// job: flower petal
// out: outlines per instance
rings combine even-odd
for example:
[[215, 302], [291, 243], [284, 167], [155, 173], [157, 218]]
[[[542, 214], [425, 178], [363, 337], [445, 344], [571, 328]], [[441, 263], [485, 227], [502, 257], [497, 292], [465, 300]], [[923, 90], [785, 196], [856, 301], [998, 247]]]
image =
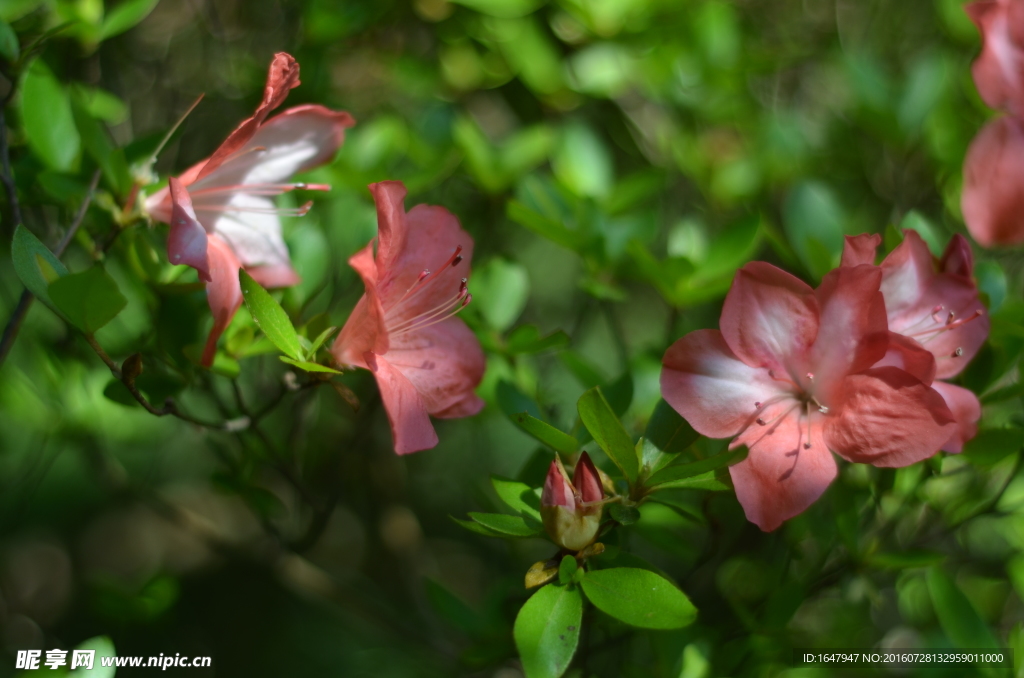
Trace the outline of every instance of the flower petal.
[[852, 236], [846, 236], [841, 262], [841, 266], [854, 266], [864, 264], [874, 264], [878, 247], [881, 243], [881, 235], [868, 233]]
[[988, 122], [973, 140], [967, 152], [963, 169], [964, 182], [961, 198], [961, 207], [968, 230], [978, 243], [986, 247], [1014, 245], [1024, 242], [1024, 123], [1007, 116]]
[[[738, 498], [748, 519], [766, 532], [775, 530], [786, 520], [802, 512], [820, 497], [837, 475], [837, 464], [819, 435], [813, 435], [814, 431], [808, 431], [808, 418], [800, 413], [799, 409], [791, 409], [790, 413], [767, 426], [750, 428], [731, 445], [746, 444], [749, 450], [747, 459], [729, 468]], [[811, 424], [819, 433], [822, 416], [813, 411]]]
[[1006, 111], [1019, 116], [1024, 114], [1024, 55], [1020, 22], [1024, 22], [1019, 2], [984, 1], [972, 3], [965, 8], [983, 36], [983, 46], [981, 53], [972, 65], [972, 75], [981, 98], [992, 108]]
[[970, 278], [973, 274], [973, 254], [966, 238], [959, 234], [955, 234], [951, 239], [939, 262], [939, 270], [944, 273]]
[[894, 332], [890, 332], [888, 349], [882, 360], [872, 366], [873, 368], [892, 366], [907, 372], [926, 385], [931, 385], [935, 377], [936, 369], [936, 361], [932, 353], [915, 340]]
[[239, 151], [250, 141], [270, 112], [281, 105], [291, 89], [299, 85], [299, 65], [293, 57], [282, 52], [275, 54], [269, 69], [262, 101], [251, 118], [245, 120], [234, 130], [209, 159], [198, 174], [197, 180], [201, 180], [219, 167], [233, 155]]
[[407, 229], [404, 202], [407, 191], [403, 183], [399, 181], [383, 181], [368, 186], [374, 199], [377, 213], [378, 231], [378, 247], [377, 260], [380, 273], [379, 278], [382, 283], [396, 266], [396, 259], [404, 252]]
[[365, 363], [374, 374], [389, 421], [392, 432], [396, 454], [406, 454], [436, 447], [438, 440], [423, 400], [415, 387], [402, 372], [383, 357], [369, 352], [364, 357]]
[[450, 318], [437, 324], [390, 339], [390, 346], [386, 356], [391, 365], [400, 370], [419, 392], [427, 411], [432, 415], [443, 413], [451, 415], [455, 406], [458, 412], [470, 412], [477, 401], [466, 402], [482, 379], [485, 367], [485, 358], [477, 338], [461, 319]]
[[344, 131], [355, 123], [347, 112], [334, 111], [318, 105], [305, 105], [291, 108], [263, 123], [247, 142], [213, 171], [204, 171], [201, 178], [195, 182], [194, 191], [255, 184], [277, 184], [289, 180], [293, 175], [331, 161], [344, 141]]
[[[977, 352], [988, 336], [990, 321], [972, 278], [937, 270], [935, 260], [927, 246], [916, 232], [907, 230], [904, 241], [882, 262], [883, 278], [881, 287], [888, 313], [889, 329], [917, 340], [936, 357], [938, 379], [947, 378], [960, 372]], [[959, 246], [952, 242], [944, 259], [945, 265], [960, 270], [970, 266]]]
[[386, 354], [390, 346], [383, 322], [383, 313], [377, 291], [377, 268], [374, 260], [373, 241], [365, 247], [349, 259], [350, 264], [362, 278], [366, 291], [355, 307], [332, 346], [331, 352], [341, 364], [366, 367], [363, 357], [366, 352], [371, 351], [380, 355]]
[[169, 181], [169, 185], [172, 202], [172, 211], [168, 241], [168, 258], [171, 263], [190, 266], [196, 269], [201, 280], [210, 281], [210, 267], [207, 255], [207, 232], [198, 221], [189, 194], [177, 179], [172, 177]]
[[720, 324], [722, 334], [731, 351], [747, 365], [789, 372], [794, 362], [802, 362], [804, 355], [817, 336], [819, 319], [818, 304], [811, 288], [795, 277], [772, 265], [762, 262], [751, 262], [739, 270], [724, 303]]
[[578, 460], [573, 475], [572, 484], [583, 502], [588, 503], [601, 501], [604, 496], [604, 492], [599, 474], [588, 453], [583, 451]]
[[665, 400], [701, 434], [714, 438], [725, 438], [735, 436], [754, 423], [759, 414], [757, 403], [767, 403], [787, 398], [796, 403], [795, 396], [781, 389], [781, 383], [771, 379], [764, 368], [751, 367], [737, 358], [726, 343], [721, 332], [714, 330], [697, 330], [676, 341], [664, 354], [661, 378], [661, 391]]
[[230, 243], [244, 266], [290, 266], [289, 253], [283, 240], [281, 222], [274, 202], [268, 198], [235, 191], [223, 202], [216, 202], [205, 197], [195, 201], [195, 209], [199, 219], [209, 232], [216, 233]]
[[258, 266], [247, 269], [247, 271], [255, 281], [265, 288], [282, 288], [296, 285], [301, 282], [301, 278], [289, 264], [276, 264], [274, 265]]
[[904, 371], [894, 367], [880, 367], [847, 377], [842, 387], [843, 400], [826, 419], [825, 439], [830, 449], [850, 461], [884, 467], [903, 467], [932, 456], [949, 440], [956, 430], [954, 417], [938, 392]]
[[956, 420], [957, 428], [955, 432], [942, 447], [943, 452], [956, 453], [961, 452], [965, 443], [973, 438], [977, 433], [978, 428], [977, 423], [981, 416], [981, 405], [976, 395], [969, 390], [949, 383], [939, 381], [932, 384], [932, 388], [940, 394], [952, 413]]
[[213, 325], [204, 348], [201, 360], [203, 366], [208, 367], [213, 364], [217, 342], [239, 308], [243, 300], [239, 279], [240, 264], [229, 245], [215, 235], [210, 235], [208, 246], [211, 280], [206, 287], [207, 297], [213, 316]]
[[846, 375], [866, 369], [883, 358], [887, 349], [888, 337], [885, 302], [879, 288], [882, 277], [881, 268], [871, 265], [860, 265], [849, 267], [840, 267], [827, 274], [815, 292], [820, 309], [820, 325], [810, 364], [815, 377], [815, 389], [830, 401], [834, 399], [832, 392]]

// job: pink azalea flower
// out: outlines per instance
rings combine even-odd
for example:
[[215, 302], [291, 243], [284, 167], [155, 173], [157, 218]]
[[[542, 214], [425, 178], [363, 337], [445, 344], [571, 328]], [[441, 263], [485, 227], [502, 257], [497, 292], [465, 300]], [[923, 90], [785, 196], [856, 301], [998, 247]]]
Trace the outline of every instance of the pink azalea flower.
[[[171, 224], [167, 252], [170, 262], [194, 267], [202, 280], [227, 291], [215, 293], [208, 285], [208, 299], [216, 320], [201, 361], [207, 366], [212, 363], [218, 339], [239, 306], [233, 302], [241, 297], [237, 276], [239, 266], [243, 267], [264, 287], [290, 286], [299, 282], [282, 238], [280, 215], [305, 215], [312, 203], [296, 209], [277, 208], [271, 197], [297, 189], [328, 190], [330, 186], [285, 183], [292, 175], [330, 161], [344, 140], [344, 130], [355, 123], [349, 114], [314, 105], [293, 106], [267, 121], [267, 115], [284, 101], [289, 90], [299, 85], [299, 65], [289, 54], [277, 53], [270, 66], [263, 99], [252, 117], [242, 122], [208, 159], [201, 161], [145, 200], [144, 208], [154, 219]], [[232, 275], [232, 280], [216, 280], [217, 274]], [[226, 266], [229, 255], [234, 262]]]
[[902, 342], [888, 333], [879, 266], [844, 266], [830, 272], [816, 290], [772, 265], [755, 261], [740, 269], [725, 300], [719, 330], [697, 330], [676, 341], [664, 355], [661, 383], [663, 397], [701, 434], [714, 438], [734, 438], [730, 446], [747, 445], [748, 457], [730, 469], [738, 498], [749, 520], [769, 532], [816, 501], [838, 473], [832, 452], [850, 461], [885, 467], [905, 466], [931, 456], [950, 438], [956, 423], [941, 396], [928, 385], [935, 358], [912, 342]]
[[966, 225], [972, 236], [978, 243], [986, 247], [1024, 244], [1024, 122], [1012, 117], [1001, 117], [987, 123], [972, 141], [965, 158], [963, 170], [964, 181], [961, 198], [961, 208]]
[[979, 0], [966, 6], [966, 11], [981, 33], [983, 41], [982, 51], [972, 66], [972, 74], [979, 93], [986, 104], [995, 109], [1006, 111], [1019, 117], [1024, 117], [1024, 0]]
[[553, 460], [550, 466], [541, 495], [541, 513], [546, 532], [557, 545], [575, 551], [582, 550], [593, 542], [599, 530], [604, 494], [599, 474], [588, 454], [584, 451], [577, 462], [571, 484], [559, 460]]
[[[881, 264], [882, 276], [881, 290], [884, 298], [890, 330], [918, 343], [935, 358], [935, 379], [948, 379], [960, 373], [979, 350], [988, 336], [990, 323], [973, 278], [973, 257], [967, 240], [958, 234], [952, 238], [941, 258], [933, 257], [925, 243], [916, 232], [907, 229], [903, 242], [892, 251]], [[948, 452], [961, 452], [964, 443], [974, 437], [981, 414], [980, 403], [971, 391], [942, 381], [930, 384], [944, 399], [957, 421], [957, 429], [941, 448]], [[881, 238], [876, 233], [847, 237], [842, 262], [843, 267], [873, 263]]]
[[348, 260], [364, 281], [366, 290], [331, 348], [333, 354], [340, 364], [369, 369], [374, 373], [391, 426], [396, 453], [404, 454], [435, 447], [438, 439], [429, 417], [456, 418], [476, 414], [485, 404], [472, 390], [480, 383], [486, 362], [478, 340], [461, 319], [453, 317], [472, 300], [466, 286], [474, 242], [451, 213], [441, 207], [418, 205], [406, 214], [403, 203], [407, 191], [401, 182], [389, 181], [369, 185], [377, 206], [378, 237]]

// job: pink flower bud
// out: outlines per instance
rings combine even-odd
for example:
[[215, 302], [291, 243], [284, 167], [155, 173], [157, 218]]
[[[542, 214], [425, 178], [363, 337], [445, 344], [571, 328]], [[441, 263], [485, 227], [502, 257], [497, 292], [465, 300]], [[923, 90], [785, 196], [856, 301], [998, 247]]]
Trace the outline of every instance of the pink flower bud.
[[576, 551], [582, 550], [593, 542], [599, 529], [602, 510], [601, 500], [604, 496], [599, 473], [585, 451], [577, 462], [571, 484], [561, 463], [556, 459], [550, 465], [541, 497], [541, 513], [545, 529], [554, 542], [565, 549]]
[[973, 140], [966, 156], [963, 170], [964, 182], [961, 203], [964, 219], [971, 234], [978, 243], [986, 247], [1024, 243], [1024, 124], [1011, 117], [1002, 117], [989, 122]]
[[981, 33], [983, 44], [982, 50], [972, 66], [972, 74], [981, 98], [991, 107], [1019, 116], [1024, 115], [1024, 0], [980, 0], [965, 6], [966, 11]]

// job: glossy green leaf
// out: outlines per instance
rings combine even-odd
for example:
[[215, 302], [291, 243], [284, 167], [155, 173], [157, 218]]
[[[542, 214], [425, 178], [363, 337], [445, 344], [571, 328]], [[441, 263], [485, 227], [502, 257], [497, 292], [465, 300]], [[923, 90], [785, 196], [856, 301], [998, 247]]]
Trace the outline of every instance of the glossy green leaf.
[[578, 451], [579, 447], [577, 440], [573, 437], [550, 425], [538, 419], [531, 416], [525, 411], [512, 416], [512, 420], [524, 431], [539, 441], [555, 450], [568, 454], [572, 454]]
[[68, 275], [68, 270], [38, 238], [22, 225], [18, 225], [14, 234], [11, 251], [15, 272], [26, 288], [53, 310], [57, 310], [49, 295], [49, 284], [61, 276]]
[[559, 566], [559, 582], [564, 585], [570, 584], [579, 567], [575, 556], [571, 555], [565, 555], [561, 560]]
[[732, 450], [725, 451], [711, 457], [694, 462], [667, 466], [651, 476], [647, 483], [649, 487], [664, 489], [683, 487], [679, 482], [685, 480], [704, 475], [715, 470], [736, 464], [745, 459], [749, 450], [744, 446], [740, 446]]
[[523, 393], [517, 386], [510, 382], [503, 380], [497, 384], [496, 393], [499, 406], [506, 415], [514, 419], [518, 413], [525, 411], [534, 418], [541, 419], [540, 409], [535, 400]]
[[609, 504], [609, 514], [611, 518], [623, 525], [630, 525], [636, 523], [641, 517], [640, 511], [636, 508], [631, 506], [628, 507], [621, 504]]
[[136, 25], [146, 18], [155, 7], [160, 0], [123, 0], [111, 9], [104, 18], [101, 29], [101, 39], [105, 40], [128, 30]]
[[85, 271], [63, 276], [51, 283], [48, 292], [53, 303], [70, 322], [85, 333], [91, 334], [111, 321], [126, 305], [127, 301], [118, 288], [117, 284], [100, 265], [96, 265]]
[[492, 531], [515, 537], [527, 537], [539, 534], [542, 530], [541, 524], [535, 521], [527, 519], [521, 516], [514, 516], [503, 514], [481, 513], [469, 512], [469, 517], [475, 522]]
[[285, 356], [279, 356], [279, 359], [283, 362], [297, 367], [308, 372], [316, 372], [337, 374], [341, 374], [341, 372], [335, 369], [316, 363], [298, 360], [294, 360]]
[[540, 500], [537, 490], [522, 482], [492, 476], [491, 481], [494, 488], [500, 499], [512, 509], [537, 521], [541, 521], [540, 506]]
[[278, 302], [257, 283], [243, 270], [239, 270], [239, 277], [244, 300], [255, 322], [276, 347], [293, 360], [302, 361], [304, 354], [297, 334], [290, 320]]
[[484, 266], [474, 269], [470, 282], [470, 286], [474, 300], [488, 324], [497, 331], [503, 332], [511, 326], [523, 311], [529, 295], [529, 279], [525, 268], [517, 263], [495, 258], [487, 262]]
[[517, 200], [509, 200], [506, 209], [509, 219], [550, 240], [555, 243], [572, 250], [578, 250], [586, 243], [586, 237], [579, 232], [568, 228], [565, 224], [554, 219], [536, 212]]
[[506, 339], [505, 349], [512, 354], [528, 354], [539, 353], [544, 351], [561, 349], [567, 347], [570, 343], [570, 339], [564, 331], [559, 330], [542, 337], [539, 330], [535, 325], [520, 325], [513, 330]]
[[82, 101], [76, 96], [72, 106], [73, 116], [85, 149], [101, 169], [107, 184], [117, 193], [123, 195], [130, 191], [131, 181], [128, 165], [123, 151], [114, 144], [104, 126], [97, 121], [86, 111]]
[[328, 327], [319, 334], [313, 341], [307, 354], [312, 359], [315, 355], [320, 348], [338, 329], [337, 327]]
[[636, 480], [639, 468], [633, 442], [612, 410], [598, 386], [584, 393], [577, 405], [580, 417], [587, 429], [601, 448], [619, 468], [630, 483]]
[[526, 602], [517, 615], [513, 633], [516, 646], [519, 652], [526, 678], [560, 678], [568, 667], [577, 648], [582, 620], [583, 601], [578, 587], [571, 587], [553, 584], [548, 584], [540, 589]]
[[81, 141], [74, 119], [69, 94], [41, 59], [36, 59], [27, 69], [21, 84], [21, 117], [24, 133], [33, 152], [51, 169], [68, 172], [75, 169], [79, 156]]
[[926, 579], [933, 606], [942, 628], [955, 647], [978, 649], [1001, 647], [974, 607], [949, 576], [938, 567], [932, 567], [927, 572]]
[[670, 629], [683, 628], [696, 620], [697, 611], [685, 594], [669, 581], [649, 570], [634, 568], [613, 568], [588, 572], [583, 579], [581, 584], [588, 600], [605, 613], [628, 624], [644, 628], [657, 629]]

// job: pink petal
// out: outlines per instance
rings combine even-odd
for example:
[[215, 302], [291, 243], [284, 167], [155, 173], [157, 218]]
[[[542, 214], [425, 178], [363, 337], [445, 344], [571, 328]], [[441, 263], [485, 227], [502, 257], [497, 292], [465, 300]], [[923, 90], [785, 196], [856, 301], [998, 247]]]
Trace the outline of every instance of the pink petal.
[[377, 269], [374, 259], [372, 242], [350, 258], [349, 263], [359, 274], [363, 280], [366, 292], [356, 305], [331, 348], [332, 353], [341, 364], [366, 367], [362, 357], [368, 350], [381, 355], [387, 353], [389, 344], [386, 330], [383, 323], [384, 314], [377, 292]]
[[815, 293], [820, 309], [820, 324], [817, 338], [811, 353], [811, 370], [814, 374], [815, 389], [830, 401], [834, 399], [832, 391], [846, 375], [866, 369], [880, 360], [887, 350], [888, 338], [885, 302], [879, 288], [882, 277], [881, 268], [871, 265], [861, 265], [850, 267], [840, 267], [827, 274]]
[[334, 111], [318, 105], [304, 105], [288, 109], [263, 123], [247, 142], [235, 150], [233, 158], [209, 172], [204, 171], [202, 178], [195, 182], [195, 190], [251, 184], [277, 184], [287, 181], [294, 175], [331, 161], [344, 141], [344, 131], [355, 123], [347, 112]]
[[776, 267], [763, 262], [752, 262], [740, 269], [725, 300], [720, 321], [721, 331], [727, 345], [740, 360], [752, 367], [766, 367], [786, 373], [792, 363], [801, 361], [817, 335], [819, 320], [818, 305], [812, 289], [800, 280]]
[[604, 496], [600, 476], [587, 452], [583, 452], [578, 459], [574, 472], [572, 482], [582, 501], [587, 503], [600, 501]]
[[212, 312], [214, 321], [202, 355], [201, 364], [206, 367], [212, 365], [215, 357], [217, 341], [229, 324], [243, 301], [239, 280], [240, 263], [229, 246], [215, 235], [210, 235], [208, 246], [211, 280], [206, 287], [208, 302]]
[[877, 234], [861, 234], [854, 236], [846, 236], [841, 262], [841, 266], [854, 266], [864, 264], [874, 264], [878, 247], [881, 243], [881, 236]]
[[572, 488], [557, 461], [552, 461], [545, 479], [541, 497], [541, 505], [546, 507], [561, 506], [570, 511], [575, 511], [575, 498]]
[[299, 66], [296, 60], [284, 52], [275, 54], [269, 69], [263, 98], [252, 117], [242, 122], [228, 137], [212, 155], [198, 174], [197, 181], [208, 175], [222, 165], [226, 160], [244, 147], [256, 133], [268, 114], [282, 103], [291, 89], [299, 85]]
[[895, 367], [908, 373], [926, 385], [931, 385], [934, 379], [936, 371], [936, 362], [932, 353], [915, 340], [890, 331], [888, 349], [884, 358], [871, 367]]
[[973, 255], [969, 243], [961, 234], [955, 234], [951, 239], [939, 262], [939, 270], [944, 273], [970, 278], [973, 274]]
[[224, 195], [193, 197], [193, 203], [199, 221], [209, 232], [217, 234], [230, 244], [244, 266], [290, 266], [290, 259], [287, 247], [282, 236], [282, 225], [273, 200], [267, 197], [248, 194], [239, 191]]
[[[401, 181], [385, 181], [369, 185], [369, 189], [374, 199], [377, 211], [378, 233], [378, 247], [377, 260], [380, 271], [380, 278], [382, 283], [394, 269], [400, 266], [396, 260], [402, 255], [406, 247], [405, 243], [407, 230], [404, 199], [408, 192]], [[417, 275], [421, 272], [415, 271]]]
[[434, 418], [443, 419], [449, 419], [462, 418], [476, 415], [483, 409], [486, 403], [474, 393], [470, 392], [465, 394], [465, 396], [442, 410], [430, 413]]
[[[887, 309], [890, 330], [906, 335], [922, 343], [936, 358], [938, 379], [947, 378], [960, 372], [977, 352], [988, 336], [990, 321], [973, 282], [970, 278], [937, 270], [935, 260], [919, 235], [907, 230], [904, 241], [882, 262], [883, 278], [881, 287]], [[946, 264], [961, 269], [968, 263], [958, 245], [951, 243]]]
[[247, 271], [255, 281], [265, 288], [281, 288], [293, 286], [300, 283], [301, 279], [291, 266], [290, 264], [280, 264], [276, 265], [260, 266], [246, 268]]
[[734, 436], [753, 424], [760, 413], [757, 405], [787, 397], [795, 403], [794, 397], [785, 391], [783, 383], [772, 380], [765, 369], [752, 367], [739, 360], [727, 345], [721, 332], [714, 330], [699, 330], [688, 334], [674, 343], [664, 354], [661, 378], [661, 391], [665, 400], [701, 434], [714, 438], [726, 438]]
[[972, 74], [981, 98], [991, 107], [1018, 115], [1024, 115], [1024, 31], [1019, 23], [1024, 22], [1024, 13], [1019, 6], [1019, 1], [1005, 2], [975, 2], [966, 7], [968, 13], [982, 34], [983, 46], [981, 53], [972, 65]]
[[977, 433], [978, 428], [977, 423], [981, 416], [981, 405], [976, 395], [969, 390], [949, 383], [939, 381], [932, 384], [932, 388], [943, 398], [956, 420], [957, 427], [955, 432], [942, 447], [943, 452], [956, 453], [961, 452], [965, 443], [973, 438]]
[[903, 467], [932, 456], [951, 438], [956, 428], [954, 417], [940, 395], [934, 390], [906, 372], [894, 367], [881, 367], [848, 377], [841, 390], [844, 400], [833, 405], [831, 414], [826, 418], [825, 439], [829, 448], [850, 461], [884, 467]]
[[968, 230], [978, 243], [986, 247], [1016, 245], [1024, 242], [1024, 124], [1008, 116], [996, 119], [986, 124], [972, 142], [968, 150], [963, 167], [964, 183], [961, 198], [961, 207]]
[[451, 414], [453, 406], [458, 405], [460, 411], [468, 411], [466, 399], [471, 398], [474, 390], [481, 380], [485, 369], [485, 358], [478, 340], [471, 330], [459, 318], [450, 318], [429, 327], [390, 338], [390, 346], [386, 356], [392, 366], [402, 372], [419, 393], [426, 409], [432, 416], [441, 413]]
[[402, 372], [383, 357], [368, 352], [364, 358], [365, 363], [374, 374], [391, 427], [396, 454], [406, 454], [436, 447], [438, 439], [429, 417], [423, 400], [415, 387]]
[[205, 281], [211, 281], [210, 268], [207, 255], [207, 232], [197, 220], [189, 194], [176, 178], [171, 177], [169, 181], [170, 194], [172, 199], [172, 212], [168, 242], [168, 257], [171, 264], [187, 265], [196, 269], [200, 278]]
[[745, 460], [731, 467], [730, 471], [737, 497], [748, 519], [766, 532], [775, 530], [786, 520], [801, 513], [818, 499], [837, 475], [837, 464], [822, 440], [820, 421], [823, 417], [814, 411], [811, 416], [811, 431], [808, 430], [808, 418], [800, 413], [799, 409], [791, 409], [788, 415], [784, 415], [769, 425], [751, 427], [732, 444], [746, 444], [750, 452]]

